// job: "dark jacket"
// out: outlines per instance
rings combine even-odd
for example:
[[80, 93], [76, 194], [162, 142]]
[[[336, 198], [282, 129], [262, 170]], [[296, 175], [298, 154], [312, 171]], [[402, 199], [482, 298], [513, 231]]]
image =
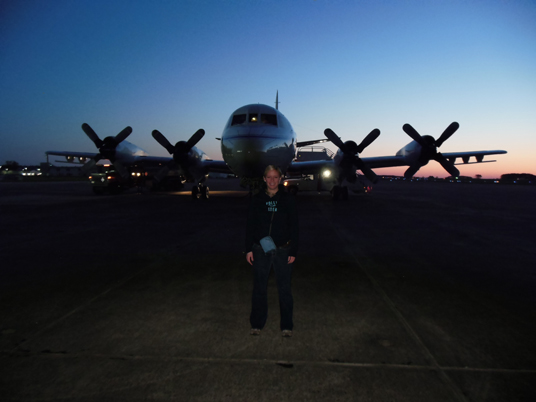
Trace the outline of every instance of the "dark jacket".
[[[260, 239], [266, 236], [270, 235], [278, 247], [289, 245], [289, 256], [296, 256], [298, 249], [298, 217], [295, 198], [281, 188], [272, 198], [262, 191], [252, 197], [249, 207], [246, 234], [246, 253], [252, 251], [253, 244], [259, 244]], [[273, 214], [273, 219], [270, 233], [270, 225]]]

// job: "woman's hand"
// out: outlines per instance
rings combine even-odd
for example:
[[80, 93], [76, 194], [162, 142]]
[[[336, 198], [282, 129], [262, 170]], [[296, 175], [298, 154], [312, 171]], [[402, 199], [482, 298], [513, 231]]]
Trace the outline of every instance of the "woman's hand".
[[253, 265], [254, 258], [253, 257], [253, 252], [251, 251], [246, 254], [246, 258], [247, 262], [251, 265]]
[[292, 264], [295, 260], [295, 256], [289, 256], [288, 259], [288, 264]]

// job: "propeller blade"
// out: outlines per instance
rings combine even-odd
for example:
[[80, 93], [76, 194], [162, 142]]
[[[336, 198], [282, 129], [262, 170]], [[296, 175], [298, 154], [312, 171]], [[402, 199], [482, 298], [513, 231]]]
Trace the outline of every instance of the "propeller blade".
[[439, 139], [435, 141], [436, 147], [439, 147], [458, 130], [459, 126], [458, 122], [453, 122], [448, 126], [439, 138]]
[[433, 159], [437, 161], [452, 177], [459, 177], [459, 170], [439, 152], [438, 153], [436, 148], [440, 146], [458, 130], [459, 126], [458, 122], [453, 122], [447, 127], [438, 139], [434, 141], [432, 137], [429, 136], [421, 137], [419, 133], [409, 124], [404, 124], [403, 129], [411, 138], [421, 145], [422, 149], [421, 155], [419, 160], [419, 164], [415, 165], [409, 167], [404, 174], [405, 179], [411, 179], [417, 171], [430, 160]]
[[418, 132], [409, 124], [404, 124], [403, 126], [403, 130], [415, 141], [420, 144], [423, 148], [427, 148], [428, 146]]
[[324, 132], [325, 136], [342, 151], [343, 151], [343, 153], [347, 151], [345, 146], [341, 139], [329, 128], [326, 128]]
[[415, 175], [420, 168], [420, 166], [418, 165], [414, 165], [412, 166], [411, 166], [406, 170], [404, 174], [404, 178], [409, 180], [410, 179]]
[[132, 128], [129, 126], [125, 127], [120, 133], [116, 135], [115, 140], [117, 144], [118, 144], [127, 138], [132, 132]]
[[372, 130], [357, 147], [358, 153], [362, 153], [365, 148], [367, 147], [374, 141], [378, 138], [380, 134], [380, 130], [376, 128], [376, 129]]
[[372, 169], [365, 164], [359, 157], [356, 157], [354, 161], [355, 166], [362, 171], [362, 172], [371, 182], [375, 184], [379, 181], [377, 176]]
[[84, 131], [89, 138], [94, 142], [97, 148], [100, 148], [103, 144], [103, 143], [98, 136], [94, 131], [87, 123], [83, 123], [82, 126], [83, 131]]
[[175, 152], [175, 147], [170, 143], [164, 135], [157, 130], [153, 130], [152, 135], [155, 140], [167, 150], [169, 154], [173, 154], [174, 150]]
[[[349, 161], [361, 171], [371, 182], [376, 183], [378, 179], [377, 175], [356, 155], [361, 152], [375, 140], [380, 134], [380, 130], [376, 129], [372, 130], [364, 139], [359, 146], [353, 141], [348, 141], [345, 143], [328, 127], [324, 132], [325, 136], [343, 152], [347, 161]], [[344, 160], [341, 164], [345, 163]]]
[[440, 153], [438, 153], [435, 158], [436, 161], [441, 164], [442, 167], [453, 177], [459, 177], [460, 173], [458, 169], [450, 162]]
[[205, 134], [205, 132], [203, 129], [199, 129], [196, 133], [193, 134], [191, 138], [187, 141], [188, 151], [193, 147], [202, 139]]

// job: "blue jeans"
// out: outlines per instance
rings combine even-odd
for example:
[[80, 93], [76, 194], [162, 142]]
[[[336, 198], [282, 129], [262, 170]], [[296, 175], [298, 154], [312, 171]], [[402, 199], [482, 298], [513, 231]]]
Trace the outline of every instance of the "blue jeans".
[[281, 330], [293, 330], [293, 299], [291, 291], [291, 280], [293, 264], [288, 264], [289, 250], [284, 248], [277, 248], [275, 251], [265, 254], [260, 245], [253, 245], [253, 280], [252, 309], [250, 317], [251, 328], [263, 329], [266, 323], [268, 312], [267, 291], [269, 275], [272, 267], [274, 269], [278, 291], [280, 311], [280, 326]]

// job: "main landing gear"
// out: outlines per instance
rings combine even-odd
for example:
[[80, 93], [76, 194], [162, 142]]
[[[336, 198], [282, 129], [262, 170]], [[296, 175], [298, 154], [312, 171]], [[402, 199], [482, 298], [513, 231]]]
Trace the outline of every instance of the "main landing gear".
[[201, 184], [197, 186], [193, 186], [192, 191], [192, 198], [195, 199], [200, 199], [198, 198], [204, 199], [208, 199], [209, 197], [209, 188], [205, 185]]

